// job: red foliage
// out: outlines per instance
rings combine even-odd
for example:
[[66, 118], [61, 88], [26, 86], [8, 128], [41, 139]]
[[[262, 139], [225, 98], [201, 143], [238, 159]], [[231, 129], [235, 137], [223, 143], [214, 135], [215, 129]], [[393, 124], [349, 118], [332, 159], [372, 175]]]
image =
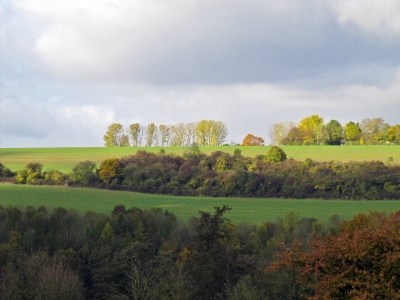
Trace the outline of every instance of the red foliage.
[[300, 273], [298, 280], [305, 283], [315, 291], [314, 295], [307, 297], [310, 299], [400, 299], [400, 212], [389, 215], [374, 213], [367, 216], [360, 214], [351, 221], [343, 222], [337, 236], [331, 235], [321, 238], [314, 235], [309, 242], [309, 251], [299, 240], [295, 240], [290, 247], [286, 247], [285, 251], [279, 256], [280, 260], [266, 269], [267, 271], [283, 267], [297, 269]]

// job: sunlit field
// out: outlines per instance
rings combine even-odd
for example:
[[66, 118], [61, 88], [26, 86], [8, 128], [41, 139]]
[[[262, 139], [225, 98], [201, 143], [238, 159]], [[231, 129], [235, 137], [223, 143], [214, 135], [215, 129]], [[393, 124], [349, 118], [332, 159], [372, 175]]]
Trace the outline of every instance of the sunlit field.
[[212, 212], [214, 207], [228, 205], [233, 209], [225, 216], [237, 223], [245, 221], [254, 224], [264, 221], [276, 221], [279, 217], [283, 217], [290, 212], [298, 212], [301, 217], [313, 217], [325, 222], [333, 215], [337, 214], [343, 219], [350, 219], [359, 212], [379, 211], [394, 212], [400, 209], [400, 201], [349, 201], [327, 200], [302, 200], [280, 199], [240, 198], [179, 197], [175, 196], [153, 195], [129, 192], [103, 190], [95, 189], [37, 186], [6, 184], [0, 184], [0, 206], [17, 206], [24, 207], [29, 206], [38, 207], [42, 205], [50, 208], [63, 207], [77, 210], [82, 213], [89, 211], [102, 212], [107, 213], [111, 212], [115, 205], [124, 204], [126, 208], [137, 207], [143, 209], [155, 207], [160, 207], [172, 212], [186, 221], [192, 216], [198, 216], [198, 211], [208, 211]]
[[[38, 162], [44, 165], [44, 171], [54, 169], [66, 172], [70, 171], [78, 162], [86, 160], [91, 160], [99, 164], [105, 159], [110, 158], [118, 158], [132, 154], [140, 150], [157, 153], [163, 148], [167, 154], [181, 155], [189, 149], [185, 147], [116, 147], [109, 148], [105, 147], [100, 147], [82, 148], [76, 147], [74, 148], [0, 148], [0, 162], [4, 164], [12, 170], [15, 171], [22, 169], [25, 165], [31, 162]], [[308, 157], [316, 161], [328, 161], [332, 160], [345, 162], [348, 161], [362, 161], [379, 160], [387, 164], [391, 156], [393, 159], [392, 164], [400, 164], [400, 146], [286, 146], [282, 147], [289, 158], [302, 161]], [[233, 154], [234, 150], [238, 148], [241, 150], [243, 155], [253, 157], [260, 154], [265, 154], [269, 148], [268, 146], [245, 147], [241, 146], [211, 146], [207, 147], [200, 147], [201, 151], [207, 154], [217, 151], [224, 151]]]

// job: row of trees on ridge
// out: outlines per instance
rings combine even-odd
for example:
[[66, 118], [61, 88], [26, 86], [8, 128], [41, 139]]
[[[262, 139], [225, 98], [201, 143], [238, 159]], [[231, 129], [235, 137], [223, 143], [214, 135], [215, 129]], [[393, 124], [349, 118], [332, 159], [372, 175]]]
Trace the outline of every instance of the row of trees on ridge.
[[390, 125], [381, 118], [369, 118], [363, 119], [359, 124], [351, 121], [342, 126], [337, 120], [332, 120], [324, 125], [324, 118], [316, 114], [303, 118], [297, 125], [293, 122], [286, 122], [274, 124], [270, 127], [269, 135], [271, 140], [271, 144], [276, 145], [339, 145], [344, 143], [354, 145], [368, 145], [391, 144], [400, 144], [400, 124]]
[[211, 120], [203, 120], [199, 122], [185, 123], [179, 123], [175, 125], [166, 125], [162, 124], [158, 125], [151, 123], [144, 127], [138, 123], [131, 124], [128, 128], [124, 128], [120, 123], [114, 123], [109, 126], [106, 133], [103, 138], [107, 147], [124, 147], [131, 146], [135, 147], [144, 146], [148, 147], [155, 146], [189, 146], [196, 143], [201, 146], [214, 146], [222, 145], [226, 140], [228, 133], [228, 128], [223, 122]]

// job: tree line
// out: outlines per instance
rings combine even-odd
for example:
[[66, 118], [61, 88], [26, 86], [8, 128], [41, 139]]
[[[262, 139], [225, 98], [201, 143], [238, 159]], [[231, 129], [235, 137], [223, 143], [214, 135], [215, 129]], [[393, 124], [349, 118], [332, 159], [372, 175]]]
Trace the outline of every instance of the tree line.
[[315, 114], [304, 118], [296, 125], [294, 122], [284, 122], [271, 125], [269, 136], [273, 145], [339, 145], [343, 144], [356, 145], [374, 145], [393, 144], [400, 145], [400, 124], [391, 125], [385, 122], [381, 117], [373, 118], [365, 118], [359, 124], [351, 121], [342, 126], [337, 120], [332, 120], [324, 125], [324, 117]]
[[400, 261], [400, 222], [399, 213], [387, 215], [382, 213], [359, 214], [351, 221], [341, 221], [339, 215], [334, 215], [324, 223], [314, 218], [303, 218], [292, 212], [274, 222], [262, 222], [256, 225], [247, 223], [233, 224], [226, 217], [230, 210], [228, 206], [216, 207], [214, 212], [200, 212], [186, 223], [167, 211], [159, 208], [144, 210], [117, 205], [109, 214], [88, 212], [82, 215], [73, 210], [67, 210], [61, 207], [50, 209], [42, 206], [37, 208], [0, 207], [0, 299], [82, 299], [201, 300], [216, 299], [239, 300], [284, 299], [394, 299], [400, 297], [400, 277], [398, 265]]
[[105, 160], [98, 166], [90, 160], [78, 163], [68, 175], [56, 170], [43, 172], [41, 164], [31, 163], [11, 177], [9, 181], [22, 184], [53, 184], [73, 186], [84, 186], [158, 194], [196, 196], [229, 197], [260, 197], [301, 199], [305, 198], [330, 199], [400, 199], [400, 166], [391, 164], [390, 157], [386, 164], [378, 161], [350, 162], [343, 163], [335, 161], [317, 162], [309, 158], [304, 161], [297, 161], [287, 158], [285, 152], [280, 148], [273, 145], [265, 155], [259, 155], [253, 158], [243, 156], [240, 149], [236, 149], [233, 154], [217, 151], [209, 155], [200, 152], [198, 147], [194, 146], [186, 151], [183, 156], [167, 155], [163, 149], [158, 153], [149, 153], [142, 150], [133, 155]]
[[189, 146], [196, 143], [201, 146], [218, 146], [223, 144], [226, 140], [228, 133], [228, 128], [223, 122], [211, 120], [203, 120], [199, 122], [185, 123], [179, 123], [175, 125], [168, 125], [151, 123], [145, 126], [135, 123], [126, 128], [122, 125], [118, 123], [114, 123], [109, 126], [103, 138], [107, 147], [126, 147], [130, 146], [137, 147], [143, 146], [147, 147], [158, 146], [166, 147], [171, 146]]

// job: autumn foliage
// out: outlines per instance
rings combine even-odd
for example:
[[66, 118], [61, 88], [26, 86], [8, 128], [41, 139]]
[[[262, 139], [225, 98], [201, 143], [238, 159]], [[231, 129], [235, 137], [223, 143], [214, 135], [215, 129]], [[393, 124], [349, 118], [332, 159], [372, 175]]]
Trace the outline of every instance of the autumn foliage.
[[115, 158], [110, 158], [112, 159], [107, 159], [102, 162], [99, 168], [99, 176], [102, 181], [105, 182], [109, 183], [110, 182], [114, 179], [120, 177], [122, 174], [122, 168], [121, 168], [119, 160]]
[[247, 134], [243, 141], [241, 145], [244, 146], [264, 146], [264, 139], [260, 137], [255, 136], [251, 134]]
[[374, 213], [368, 216], [360, 214], [351, 221], [343, 222], [337, 235], [330, 234], [323, 238], [314, 235], [309, 241], [309, 245], [305, 245], [297, 239], [280, 255], [280, 260], [266, 269], [268, 271], [281, 268], [298, 270], [299, 274], [298, 281], [306, 284], [313, 291], [308, 295], [307, 299], [400, 299], [400, 212], [389, 215]]

